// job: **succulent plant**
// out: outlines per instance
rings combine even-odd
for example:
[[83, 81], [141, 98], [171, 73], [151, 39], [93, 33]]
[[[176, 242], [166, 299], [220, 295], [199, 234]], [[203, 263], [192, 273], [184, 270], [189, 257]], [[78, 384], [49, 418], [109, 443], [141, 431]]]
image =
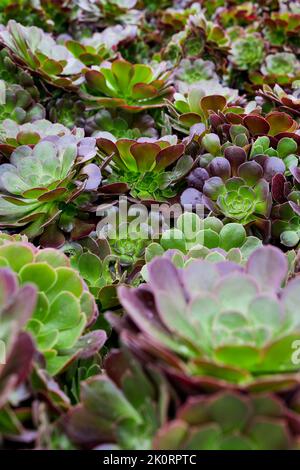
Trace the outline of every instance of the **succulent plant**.
[[289, 11], [282, 12], [278, 12], [274, 11], [276, 12], [272, 12], [270, 16], [266, 17], [265, 22], [264, 34], [267, 40], [273, 45], [278, 46], [283, 45], [287, 43], [295, 47], [299, 47], [299, 41], [298, 37], [299, 31], [299, 18], [300, 20], [299, 12], [295, 14]]
[[[37, 298], [37, 290], [35, 286], [27, 283], [20, 287], [18, 277], [12, 270], [7, 267], [0, 267], [0, 290], [1, 294], [0, 303], [0, 410], [6, 405], [13, 390], [25, 381], [31, 370], [35, 349], [34, 342], [29, 333], [22, 330], [31, 317], [36, 306]], [[0, 423], [0, 432], [2, 431], [2, 427]], [[6, 265], [1, 261], [1, 266]]]
[[[245, 396], [236, 392], [226, 391], [207, 396], [203, 395], [188, 398], [183, 404], [177, 404], [175, 418], [169, 420], [171, 389], [156, 371], [151, 371], [150, 377], [132, 358], [122, 351], [113, 351], [106, 362], [107, 374], [93, 377], [81, 384], [82, 404], [74, 407], [62, 418], [62, 424], [68, 435], [78, 447], [87, 448], [130, 450], [239, 450], [296, 449], [299, 445], [299, 434], [300, 422], [298, 414], [289, 410], [283, 401], [270, 394], [259, 394], [255, 396]], [[107, 408], [107, 395], [114, 399], [109, 401], [111, 408]], [[123, 367], [112, 368], [118, 363]], [[116, 420], [117, 426], [111, 426]], [[160, 406], [161, 412], [157, 413]]]
[[175, 228], [164, 230], [158, 243], [156, 242], [150, 243], [145, 252], [145, 257], [147, 264], [157, 256], [163, 256], [164, 252], [168, 250], [177, 250], [187, 255], [188, 259], [193, 258], [203, 257], [211, 259], [216, 258], [218, 261], [219, 253], [222, 258], [224, 251], [226, 258], [240, 263], [245, 262], [252, 252], [262, 244], [261, 240], [254, 236], [248, 236], [244, 227], [238, 223], [228, 223], [224, 225], [220, 219], [212, 216], [202, 219], [197, 214], [185, 212], [176, 221]]
[[286, 53], [282, 52], [283, 53], [277, 53], [270, 55], [266, 56], [265, 60], [265, 64], [262, 68], [262, 72], [267, 75], [268, 74], [275, 75], [277, 80], [280, 80], [280, 76], [284, 76], [293, 77], [300, 73], [299, 64], [295, 55], [290, 53]]
[[216, 79], [217, 77], [214, 64], [210, 61], [206, 61], [202, 59], [197, 59], [193, 61], [188, 59], [182, 59], [180, 63], [175, 72], [176, 84], [180, 93], [184, 94], [188, 92], [190, 87], [197, 84], [201, 85], [202, 80], [207, 80]]
[[64, 211], [70, 211], [71, 203], [86, 189], [95, 190], [100, 183], [101, 177], [99, 168], [94, 164], [85, 165], [85, 163], [96, 155], [95, 139], [85, 138], [79, 140], [73, 135], [63, 137], [53, 136], [43, 139], [34, 146], [22, 145], [13, 152], [10, 158], [10, 163], [2, 164], [0, 168], [1, 189], [0, 206], [0, 221], [1, 227], [25, 227], [26, 234], [33, 238], [42, 233], [45, 227], [59, 218], [61, 219]]
[[233, 42], [231, 50], [232, 56], [232, 60], [235, 66], [240, 70], [249, 70], [254, 69], [258, 67], [262, 64], [264, 57], [264, 45], [263, 41], [261, 37], [254, 34], [248, 34], [244, 37], [240, 38]]
[[0, 83], [0, 91], [2, 99], [0, 105], [0, 122], [8, 118], [13, 120], [20, 124], [45, 118], [45, 108], [39, 103], [35, 103], [27, 90], [16, 84], [9, 84], [1, 80]]
[[299, 449], [299, 415], [288, 410], [283, 401], [272, 395], [264, 394], [253, 396], [248, 396], [228, 391], [209, 396], [191, 397], [178, 409], [175, 419], [170, 421], [159, 429], [154, 439], [153, 448], [160, 450], [172, 450], [176, 449], [189, 450], [242, 450]]
[[300, 213], [297, 213], [288, 202], [282, 204], [278, 205], [273, 208], [272, 217], [273, 221], [272, 226], [272, 234], [276, 239], [280, 239], [280, 242], [285, 246], [289, 248], [297, 247], [299, 245], [300, 237]]
[[221, 140], [222, 144], [227, 145], [228, 141], [233, 143], [241, 147], [245, 147], [251, 143], [251, 138], [255, 139], [260, 136], [267, 136], [271, 139], [273, 147], [277, 145], [277, 143], [281, 138], [286, 137], [292, 138], [298, 143], [300, 140], [297, 133], [298, 125], [296, 121], [290, 115], [285, 112], [281, 112], [274, 110], [265, 114], [260, 112], [256, 107], [256, 103], [250, 103], [248, 108], [243, 111], [235, 110], [233, 114], [230, 109], [226, 114], [214, 111], [210, 113], [209, 120], [213, 133], [217, 134]]
[[4, 5], [1, 5], [1, 10], [0, 15], [1, 23], [6, 24], [9, 20], [13, 19], [21, 23], [25, 26], [37, 26], [49, 31], [62, 32], [67, 26], [73, 6], [73, 0], [23, 0], [3, 0]]
[[293, 116], [300, 116], [300, 105], [299, 90], [297, 87], [293, 94], [292, 93], [288, 93], [282, 89], [279, 85], [275, 85], [273, 88], [268, 85], [264, 84], [260, 93], [266, 100], [270, 101], [276, 105], [280, 110], [284, 110], [289, 112]]
[[279, 172], [283, 173], [285, 169], [283, 162], [277, 157], [272, 157], [267, 159], [264, 165], [254, 161], [247, 161], [247, 155], [243, 148], [235, 146], [230, 146], [224, 149], [224, 157], [216, 157], [211, 160], [207, 167], [205, 178], [202, 182], [202, 190], [193, 189], [192, 195], [189, 189], [185, 190], [181, 197], [182, 202], [196, 196], [205, 204], [207, 208], [217, 214], [221, 214], [231, 221], [235, 221], [244, 225], [254, 222], [261, 218], [268, 218], [272, 205], [272, 199], [268, 182], [275, 173]]
[[38, 101], [40, 97], [39, 91], [34, 82], [33, 78], [28, 71], [24, 70], [17, 66], [17, 64], [13, 62], [9, 55], [8, 49], [4, 48], [0, 52], [0, 79], [4, 81], [8, 84], [15, 85], [17, 84], [26, 90], [31, 96], [34, 101]]
[[[97, 228], [97, 233], [101, 247], [101, 251], [107, 253], [113, 257], [117, 258], [120, 266], [127, 268], [133, 267], [137, 263], [143, 259], [145, 249], [154, 235], [155, 236], [153, 228], [151, 226], [151, 217], [145, 217], [142, 223], [136, 223], [136, 215], [137, 210], [129, 208], [127, 221], [123, 223], [120, 205], [117, 209], [114, 205], [109, 206], [104, 203], [106, 216], [108, 219], [106, 225], [100, 224]], [[97, 211], [101, 214], [101, 206], [98, 206]]]
[[6, 363], [0, 365], [0, 449], [72, 450], [77, 449], [135, 450], [272, 449], [300, 449], [300, 322], [299, 317], [300, 283], [300, 6], [293, 0], [0, 0], [0, 231], [0, 287], [0, 363], [6, 351]]
[[[137, 141], [126, 139], [116, 140], [112, 135], [98, 138], [97, 142], [100, 152], [110, 169], [107, 179], [103, 180], [102, 192], [110, 193], [116, 189], [118, 194], [119, 189], [116, 183], [123, 183], [123, 191], [129, 191], [135, 198], [147, 200], [163, 200], [170, 198], [176, 194], [175, 187], [178, 182], [188, 173], [191, 168], [193, 161], [191, 157], [184, 155], [185, 148], [183, 144], [178, 144], [176, 136], [166, 136], [158, 140], [152, 139], [138, 139]], [[168, 167], [175, 163], [177, 164], [171, 170], [165, 171]], [[107, 160], [106, 156], [113, 156], [111, 160]]]
[[129, 322], [122, 322], [122, 327], [117, 318], [110, 313], [109, 317], [120, 333], [122, 341], [137, 354], [149, 357], [175, 379], [177, 386], [184, 385], [198, 389], [212, 389], [235, 386], [257, 391], [268, 389], [288, 389], [296, 386], [299, 365], [292, 362], [292, 344], [299, 336], [299, 276], [287, 282], [288, 264], [286, 257], [279, 249], [270, 246], [257, 249], [251, 254], [245, 268], [230, 262], [212, 263], [206, 260], [193, 260], [182, 270], [175, 268], [171, 261], [165, 258], [154, 259], [148, 266], [149, 282], [135, 289], [124, 287], [119, 288], [120, 300], [127, 313]]
[[299, 244], [300, 238], [300, 200], [299, 179], [298, 175], [299, 171], [298, 167], [293, 167], [291, 170], [295, 184], [293, 187], [282, 174], [275, 175], [272, 180], [272, 192], [273, 198], [277, 204], [274, 205], [271, 215], [272, 221], [272, 234], [275, 239], [279, 239], [283, 245], [289, 248], [295, 247]]
[[285, 52], [278, 52], [273, 54], [267, 55], [264, 62], [259, 71], [255, 70], [249, 73], [249, 77], [252, 83], [256, 86], [260, 85], [267, 84], [271, 85], [278, 84], [285, 86], [290, 84], [299, 77], [300, 67], [296, 55], [291, 53]]
[[168, 79], [169, 73], [165, 72], [163, 65], [155, 71], [148, 65], [140, 64], [132, 64], [122, 59], [117, 59], [111, 63], [106, 62], [98, 68], [87, 70], [85, 74], [86, 83], [82, 87], [81, 96], [89, 101], [94, 105], [112, 108], [120, 108], [131, 111], [140, 111], [144, 109], [160, 107], [164, 105], [164, 100], [172, 95], [173, 88], [169, 84]]
[[162, 376], [150, 370], [150, 374], [146, 374], [138, 363], [131, 357], [120, 351], [112, 351], [106, 362], [106, 374], [95, 376], [81, 384], [81, 404], [74, 407], [61, 419], [62, 425], [73, 442], [83, 448], [95, 448], [98, 444], [100, 449], [146, 450], [152, 448], [152, 439], [159, 426], [166, 421], [169, 399], [167, 385]]
[[148, 239], [136, 236], [131, 239], [129, 235], [125, 237], [125, 230], [121, 238], [120, 230], [112, 240], [108, 236], [108, 227], [104, 226], [102, 231], [97, 228], [97, 237], [90, 236], [64, 246], [63, 250], [70, 254], [70, 258], [71, 266], [78, 271], [88, 286], [90, 291], [97, 301], [102, 310], [118, 306], [119, 302], [117, 295], [117, 287], [121, 284], [135, 284], [135, 279], [140, 271], [140, 263], [144, 254], [145, 246], [149, 243]]
[[65, 47], [56, 43], [54, 39], [35, 26], [29, 27], [25, 27], [11, 19], [7, 25], [6, 29], [0, 32], [0, 43], [4, 46], [8, 48], [13, 58], [24, 67], [39, 75], [47, 82], [58, 87], [69, 89], [75, 89], [82, 81], [81, 71], [85, 65], [76, 59]]
[[106, 338], [104, 332], [100, 331], [90, 333], [86, 337], [82, 336], [85, 329], [93, 323], [97, 316], [97, 308], [93, 297], [82, 279], [70, 265], [68, 258], [62, 253], [54, 249], [39, 249], [25, 241], [18, 241], [3, 239], [0, 248], [0, 262], [2, 267], [11, 269], [17, 274], [21, 285], [29, 283], [33, 284], [38, 292], [38, 299], [36, 305], [32, 305], [31, 311], [33, 310], [31, 318], [25, 318], [27, 331], [31, 333], [35, 339], [37, 347], [43, 354], [48, 372], [53, 375], [58, 373], [77, 357], [85, 354], [85, 349], [89, 344], [88, 338], [98, 345], [100, 349]]
[[[262, 178], [261, 168], [257, 165], [249, 165], [243, 168], [247, 174], [243, 177], [239, 176], [230, 178], [224, 182], [220, 177], [216, 176], [209, 179], [205, 184], [203, 190], [204, 200], [209, 208], [216, 212], [220, 211], [224, 216], [231, 220], [235, 220], [243, 224], [247, 224], [255, 220], [259, 217], [268, 217], [270, 210], [270, 197], [267, 183]], [[253, 176], [257, 169], [258, 176]]]
[[82, 100], [78, 99], [78, 95], [65, 94], [57, 98], [53, 97], [53, 99], [49, 101], [47, 108], [50, 120], [55, 123], [58, 123], [70, 129], [70, 130], [74, 130], [75, 126], [80, 128], [84, 128], [86, 121], [86, 105]]
[[75, 136], [77, 140], [84, 137], [84, 133], [82, 129], [74, 128], [71, 130], [59, 123], [53, 123], [45, 119], [41, 119], [33, 122], [20, 125], [11, 119], [5, 119], [0, 125], [0, 152], [9, 157], [16, 148], [23, 145], [36, 145], [41, 139], [55, 136], [59, 137], [66, 136]]
[[79, 60], [87, 66], [92, 66], [101, 65], [102, 62], [114, 55], [117, 50], [119, 45], [126, 44], [134, 39], [137, 33], [137, 27], [133, 25], [121, 26], [123, 25], [118, 25], [106, 28], [103, 32], [94, 33], [91, 37], [83, 38], [80, 42], [72, 40], [66, 41], [66, 46], [71, 53]]
[[108, 132], [118, 139], [137, 139], [141, 137], [158, 137], [158, 133], [155, 127], [155, 120], [148, 114], [139, 113], [138, 115], [124, 111], [120, 111], [104, 109], [101, 109], [95, 113], [91, 113], [91, 116], [86, 119], [85, 128], [86, 133], [95, 137], [100, 136], [102, 132]]
[[297, 151], [298, 147], [297, 142], [292, 138], [288, 137], [284, 137], [280, 139], [277, 143], [276, 149], [273, 148], [270, 143], [270, 138], [267, 136], [263, 136], [257, 138], [255, 142], [252, 145], [250, 154], [250, 158], [261, 157], [265, 156], [272, 157], [276, 157], [281, 159], [285, 165], [287, 172], [294, 167], [298, 167], [299, 159], [297, 155]]
[[208, 127], [209, 113], [213, 112], [226, 114], [228, 112], [243, 113], [243, 109], [233, 103], [238, 99], [238, 93], [234, 90], [221, 86], [217, 80], [202, 80], [201, 83], [192, 87], [186, 95], [179, 93], [174, 93], [174, 103], [170, 106], [171, 122], [175, 129], [187, 134], [193, 125], [200, 123]]
[[114, 24], [115, 22], [126, 23], [136, 21], [139, 16], [134, 8], [137, 4], [137, 0], [76, 0], [79, 10], [77, 14], [81, 22], [88, 23], [99, 22], [105, 24]]
[[228, 28], [236, 26], [247, 26], [251, 24], [258, 19], [259, 9], [257, 4], [250, 2], [244, 2], [240, 4], [231, 5], [227, 7], [220, 8], [216, 13], [216, 17], [222, 25], [222, 26]]

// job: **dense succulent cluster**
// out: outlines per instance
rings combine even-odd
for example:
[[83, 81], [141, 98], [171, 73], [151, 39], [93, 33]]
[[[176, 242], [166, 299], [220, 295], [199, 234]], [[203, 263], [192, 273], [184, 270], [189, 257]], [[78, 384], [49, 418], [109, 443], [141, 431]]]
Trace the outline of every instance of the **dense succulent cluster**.
[[1, 0], [0, 13], [0, 449], [191, 450], [300, 450], [300, 9], [297, 2], [285, 0], [251, 1], [238, 0]]

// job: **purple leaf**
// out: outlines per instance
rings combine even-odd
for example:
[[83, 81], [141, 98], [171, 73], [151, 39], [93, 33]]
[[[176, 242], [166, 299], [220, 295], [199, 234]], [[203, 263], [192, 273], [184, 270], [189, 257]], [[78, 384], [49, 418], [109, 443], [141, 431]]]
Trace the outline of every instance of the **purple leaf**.
[[287, 258], [281, 250], [272, 246], [268, 246], [261, 248], [259, 248], [253, 252], [249, 258], [247, 265], [247, 272], [255, 278], [260, 287], [264, 291], [271, 291], [271, 292], [280, 288], [287, 275], [288, 269], [288, 265]]

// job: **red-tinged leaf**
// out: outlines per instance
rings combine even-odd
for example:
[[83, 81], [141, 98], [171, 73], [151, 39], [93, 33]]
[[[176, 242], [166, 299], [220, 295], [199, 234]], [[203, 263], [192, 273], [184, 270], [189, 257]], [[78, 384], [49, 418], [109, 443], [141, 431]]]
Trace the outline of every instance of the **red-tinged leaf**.
[[280, 133], [276, 135], [276, 141], [278, 141], [283, 138], [286, 137], [291, 138], [297, 142], [298, 148], [298, 152], [300, 149], [300, 135], [296, 134], [293, 132], [280, 132]]
[[244, 118], [244, 123], [245, 125], [249, 130], [252, 135], [255, 135], [268, 134], [268, 133], [270, 129], [270, 125], [266, 119], [260, 116], [256, 115], [252, 115], [250, 114]]
[[63, 71], [63, 66], [58, 62], [52, 59], [47, 58], [41, 65], [41, 70], [49, 75], [60, 75]]
[[27, 206], [28, 202], [26, 202], [22, 199], [16, 198], [18, 197], [6, 196], [2, 196], [3, 199], [15, 205], [20, 206]]
[[55, 248], [57, 249], [63, 246], [65, 242], [65, 238], [63, 234], [58, 228], [56, 224], [52, 224], [45, 228], [45, 229], [39, 240], [40, 245], [45, 248]]
[[122, 107], [126, 105], [126, 101], [125, 103], [124, 99], [114, 98], [110, 98], [106, 97], [100, 98], [94, 97], [91, 95], [84, 95], [85, 98], [95, 100], [99, 106], [100, 105], [106, 108], [113, 108]]
[[106, 80], [104, 76], [101, 72], [94, 70], [88, 70], [85, 74], [85, 78], [87, 82], [88, 87], [92, 88], [91, 89], [106, 95], [110, 96], [111, 93], [109, 89], [106, 84]]
[[184, 125], [191, 127], [197, 124], [201, 123], [202, 118], [201, 117], [199, 114], [193, 113], [184, 113], [186, 114], [182, 114], [179, 118], [179, 121]]
[[269, 130], [270, 135], [274, 136], [281, 132], [284, 132], [290, 130], [293, 125], [294, 121], [293, 121], [292, 117], [285, 113], [279, 112], [272, 112], [266, 117], [267, 123], [268, 121], [270, 128], [270, 132]]
[[125, 60], [121, 59], [118, 59], [113, 62], [111, 66], [111, 70], [114, 76], [120, 90], [126, 95], [130, 81], [133, 75], [134, 71], [133, 65], [129, 62]]
[[238, 171], [239, 166], [245, 162], [246, 162], [247, 158], [246, 152], [243, 148], [236, 146], [229, 146], [224, 150], [224, 154], [225, 158], [229, 161], [231, 166], [232, 176], [236, 176]]
[[16, 147], [11, 145], [5, 144], [0, 144], [0, 154], [1, 152], [4, 156], [9, 157], [14, 150], [15, 148]]
[[40, 140], [40, 136], [38, 133], [32, 132], [22, 132], [22, 131], [17, 134], [17, 140], [20, 145], [33, 145], [39, 142]]
[[239, 125], [243, 123], [243, 116], [240, 115], [235, 113], [230, 112], [226, 112], [226, 117], [232, 124]]
[[22, 196], [25, 198], [33, 199], [37, 199], [40, 196], [48, 191], [46, 188], [35, 188], [33, 189], [28, 190], [24, 192], [23, 192]]
[[25, 224], [26, 223], [35, 221], [41, 218], [43, 220], [46, 214], [45, 212], [36, 212], [32, 214], [31, 214], [20, 219], [19, 220], [18, 222], [21, 224]]
[[202, 109], [206, 116], [208, 116], [210, 111], [216, 112], [221, 111], [225, 108], [226, 104], [226, 99], [224, 96], [220, 95], [209, 95], [202, 98], [201, 97], [200, 104]]
[[19, 335], [9, 356], [6, 363], [1, 371], [1, 383], [1, 387], [0, 408], [5, 404], [9, 392], [24, 381], [30, 372], [35, 351], [35, 346], [31, 337], [28, 333], [22, 332]]
[[77, 358], [86, 359], [95, 355], [101, 350], [105, 343], [107, 339], [107, 335], [105, 331], [101, 330], [95, 330], [81, 337], [76, 344], [76, 349], [81, 350]]
[[146, 143], [137, 143], [131, 146], [130, 150], [136, 162], [138, 170], [143, 173], [151, 170], [158, 154], [160, 151], [160, 147], [153, 143], [144, 142]]
[[254, 185], [263, 175], [263, 170], [261, 166], [257, 163], [254, 161], [246, 162], [245, 162], [239, 166], [238, 171], [238, 176], [242, 178], [250, 185]]
[[73, 40], [69, 40], [65, 42], [65, 45], [70, 52], [76, 57], [79, 57], [80, 55], [85, 53], [86, 48], [79, 43], [79, 42]]
[[102, 61], [102, 58], [98, 56], [96, 55], [98, 54], [86, 53], [88, 52], [80, 54], [79, 58], [81, 62], [88, 66], [96, 65], [100, 65]]
[[74, 228], [71, 232], [71, 239], [73, 240], [77, 240], [83, 238], [84, 238], [90, 234], [94, 229], [95, 228], [95, 224], [85, 222], [78, 219], [76, 219]]
[[121, 183], [115, 182], [117, 183], [113, 183], [102, 186], [99, 191], [100, 194], [116, 195], [123, 194], [128, 192], [130, 188], [129, 187], [126, 183]]
[[[138, 106], [134, 105], [127, 105], [122, 104], [121, 106], [120, 104], [120, 108], [131, 113], [136, 113], [141, 111], [145, 108], [144, 107], [143, 105]], [[154, 108], [155, 106], [145, 106], [145, 107], [150, 109], [152, 107]]]
[[272, 179], [272, 186], [271, 184], [272, 192], [272, 196], [274, 200], [280, 204], [285, 202], [284, 187], [285, 187], [286, 179], [283, 174], [276, 174]]
[[137, 167], [136, 162], [131, 152], [131, 147], [135, 144], [135, 140], [125, 139], [119, 139], [116, 143], [116, 144], [119, 154], [121, 161], [125, 167], [126, 168], [132, 171], [137, 171]]
[[188, 437], [188, 432], [189, 428], [187, 423], [178, 419], [176, 419], [166, 424], [160, 428], [154, 439], [153, 444], [153, 449], [158, 450], [174, 450], [181, 449], [183, 444]]
[[182, 144], [176, 144], [178, 145], [173, 145], [165, 148], [161, 150], [158, 154], [156, 158], [156, 164], [155, 171], [161, 171], [176, 161], [183, 155], [185, 148], [186, 147]]
[[49, 202], [55, 200], [57, 200], [67, 191], [66, 188], [61, 188], [61, 187], [50, 191], [38, 197], [38, 200], [42, 202]]
[[143, 100], [150, 99], [156, 97], [158, 93], [157, 92], [156, 88], [151, 85], [149, 85], [141, 83], [138, 83], [133, 86], [132, 91], [132, 95], [133, 99], [138, 100]]
[[102, 138], [97, 138], [96, 141], [98, 148], [108, 156], [115, 153], [118, 153], [115, 143], [108, 139], [104, 138], [100, 137]]
[[[76, 88], [75, 84], [74, 86], [71, 80], [67, 78], [62, 78], [54, 79], [53, 77], [52, 82], [49, 80], [50, 85], [52, 83], [54, 83], [57, 87], [66, 88], [72, 88], [76, 89]], [[44, 79], [47, 80], [47, 78]]]

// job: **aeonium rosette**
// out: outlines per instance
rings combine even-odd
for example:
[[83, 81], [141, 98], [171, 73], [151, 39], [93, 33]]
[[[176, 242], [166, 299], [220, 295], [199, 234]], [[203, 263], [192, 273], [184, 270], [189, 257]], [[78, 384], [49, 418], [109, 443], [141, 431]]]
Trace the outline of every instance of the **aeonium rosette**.
[[105, 193], [112, 193], [129, 192], [133, 197], [143, 200], [164, 200], [176, 195], [176, 186], [190, 170], [193, 164], [193, 159], [189, 156], [184, 154], [185, 148], [184, 144], [178, 142], [177, 136], [165, 136], [159, 139], [149, 138], [140, 138], [136, 140], [126, 139], [122, 139], [116, 140], [110, 133], [102, 133], [104, 137], [98, 137], [97, 142], [101, 156], [105, 163], [107, 172], [107, 177], [103, 181], [103, 185], [101, 191]]
[[48, 34], [41, 29], [34, 26], [26, 27], [11, 19], [5, 29], [0, 32], [0, 43], [8, 49], [12, 58], [22, 66], [37, 74], [47, 82], [58, 87], [68, 89], [77, 89], [78, 85], [83, 81], [82, 71], [84, 64], [75, 58], [71, 52], [65, 47], [59, 44]]
[[117, 59], [112, 62], [103, 62], [100, 67], [94, 67], [85, 71], [85, 77], [86, 83], [81, 86], [81, 96], [88, 101], [94, 106], [120, 108], [130, 111], [137, 112], [144, 109], [162, 107], [165, 103], [165, 99], [170, 98], [173, 93], [173, 89], [168, 79], [170, 74], [163, 63], [155, 69], [149, 65], [143, 64], [133, 64], [123, 59]]
[[[96, 154], [95, 138], [78, 138], [71, 134], [62, 137], [56, 136], [50, 136], [43, 139], [35, 145], [21, 145], [11, 154], [10, 163], [3, 163], [0, 168], [0, 227], [6, 227], [22, 228], [28, 236], [33, 238], [41, 234], [48, 225], [62, 219], [63, 214], [73, 214], [73, 219], [69, 221], [69, 231], [74, 228], [74, 218], [76, 214], [76, 204], [80, 206], [80, 197], [89, 197], [90, 192], [98, 188], [101, 178], [101, 174], [99, 169], [95, 164], [88, 163]], [[90, 191], [84, 196], [83, 191]]]
[[[38, 350], [43, 354], [47, 371], [52, 375], [59, 373], [78, 357], [90, 357], [101, 348], [106, 338], [104, 331], [100, 330], [85, 332], [94, 322], [99, 314], [94, 298], [81, 277], [70, 265], [69, 259], [61, 252], [52, 248], [42, 249], [37, 248], [23, 238], [19, 241], [4, 234], [0, 234], [0, 266], [12, 270], [17, 275], [24, 294], [23, 301], [27, 299], [26, 286], [30, 283], [32, 292], [32, 298], [37, 300], [32, 306], [32, 301], [28, 299], [28, 314], [25, 308], [23, 323], [25, 330], [29, 332], [34, 339]], [[33, 296], [37, 293], [37, 297]]]
[[115, 315], [109, 314], [108, 318], [120, 332], [122, 341], [139, 357], [149, 358], [161, 367], [182, 387], [211, 390], [236, 387], [256, 391], [294, 388], [299, 382], [299, 364], [292, 361], [294, 342], [299, 339], [300, 327], [299, 294], [300, 276], [288, 281], [288, 264], [286, 256], [277, 248], [269, 246], [259, 248], [252, 253], [244, 267], [229, 261], [217, 263], [206, 260], [192, 260], [182, 269], [176, 268], [169, 258], [157, 258], [148, 265], [149, 282], [137, 288], [119, 287], [119, 298], [128, 315], [121, 322]]

